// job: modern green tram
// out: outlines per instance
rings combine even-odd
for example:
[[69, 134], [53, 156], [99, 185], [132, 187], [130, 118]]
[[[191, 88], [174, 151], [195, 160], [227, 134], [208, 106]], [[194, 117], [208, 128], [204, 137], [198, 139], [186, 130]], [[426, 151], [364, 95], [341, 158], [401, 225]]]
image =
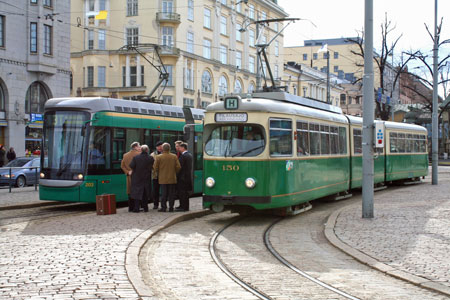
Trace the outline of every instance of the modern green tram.
[[121, 161], [124, 153], [128, 152], [131, 143], [135, 141], [146, 144], [154, 151], [157, 141], [169, 142], [173, 146], [175, 141], [189, 139], [189, 149], [194, 157], [194, 193], [202, 193], [202, 120], [204, 116], [204, 110], [159, 104], [107, 98], [59, 98], [48, 100], [45, 106], [43, 149], [41, 153], [41, 170], [39, 186], [40, 200], [75, 202], [95, 202], [97, 194], [116, 194], [116, 201], [127, 201], [126, 186], [126, 177], [121, 169]]
[[[225, 97], [224, 101], [209, 105], [206, 109], [204, 123], [204, 171], [205, 185], [203, 193], [203, 206], [218, 211], [225, 209], [239, 210], [248, 208], [257, 209], [292, 208], [315, 199], [327, 196], [348, 194], [352, 189], [362, 188], [362, 118], [343, 115], [340, 108], [281, 92], [272, 92], [238, 96]], [[377, 148], [374, 157], [374, 184], [380, 185], [399, 180], [417, 180], [428, 173], [427, 130], [420, 126], [401, 123], [375, 121], [381, 123], [386, 138], [383, 148]]]

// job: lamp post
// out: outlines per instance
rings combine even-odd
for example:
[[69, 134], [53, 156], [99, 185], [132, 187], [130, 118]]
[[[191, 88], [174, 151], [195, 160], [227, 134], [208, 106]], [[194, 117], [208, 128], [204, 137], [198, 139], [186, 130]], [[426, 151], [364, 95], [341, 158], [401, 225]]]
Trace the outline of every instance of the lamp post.
[[438, 85], [438, 49], [437, 26], [437, 16], [438, 2], [439, 1], [435, 0], [434, 38], [433, 55], [433, 89], [432, 112], [432, 184], [437, 186], [438, 182], [438, 116], [437, 112], [438, 108], [438, 97], [437, 93]]

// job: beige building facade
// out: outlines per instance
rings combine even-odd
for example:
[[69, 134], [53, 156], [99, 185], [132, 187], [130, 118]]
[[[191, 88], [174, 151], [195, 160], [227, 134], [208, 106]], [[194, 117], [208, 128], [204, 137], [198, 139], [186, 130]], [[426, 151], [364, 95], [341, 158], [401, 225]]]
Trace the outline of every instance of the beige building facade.
[[[149, 95], [161, 77], [158, 68], [167, 71], [169, 78], [160, 85], [153, 95], [160, 98], [166, 104], [194, 107], [204, 107], [208, 104], [219, 100], [224, 94], [236, 92], [248, 92], [256, 89], [257, 58], [255, 44], [268, 43], [282, 27], [282, 22], [271, 22], [264, 26], [255, 24], [256, 20], [280, 18], [288, 16], [275, 0], [250, 0], [247, 4], [242, 1], [220, 0], [157, 0], [153, 1], [135, 0], [72, 0], [71, 5], [71, 23], [79, 25], [71, 28], [71, 69], [73, 76], [71, 96], [102, 96], [132, 99], [137, 96]], [[279, 35], [268, 47], [268, 57], [275, 77], [281, 77], [283, 68], [283, 35]], [[122, 48], [128, 45], [136, 46], [145, 58], [133, 50]], [[157, 58], [154, 45], [160, 46], [158, 52], [164, 65], [164, 69]], [[106, 19], [98, 19], [99, 11], [107, 11]]]

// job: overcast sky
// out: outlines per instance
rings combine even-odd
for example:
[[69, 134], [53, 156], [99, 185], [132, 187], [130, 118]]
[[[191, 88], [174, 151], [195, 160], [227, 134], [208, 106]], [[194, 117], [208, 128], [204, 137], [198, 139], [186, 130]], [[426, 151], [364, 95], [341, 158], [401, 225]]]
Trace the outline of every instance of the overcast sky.
[[[285, 30], [285, 36], [284, 40], [285, 46], [303, 46], [303, 40], [348, 37], [357, 36], [357, 30], [361, 30], [364, 25], [364, 0], [315, 0], [311, 1], [293, 0], [278, 0], [278, 4], [292, 17], [307, 19], [311, 21], [298, 21], [288, 26]], [[425, 29], [424, 22], [432, 29], [434, 25], [434, 0], [374, 0], [374, 47], [380, 50], [381, 40], [381, 25], [384, 20], [385, 12], [396, 28], [390, 35], [390, 41], [403, 34], [396, 48], [396, 52], [420, 49], [428, 51], [432, 50], [432, 41]], [[450, 39], [450, 0], [438, 0], [438, 19], [444, 17], [441, 40]], [[447, 45], [439, 56], [450, 53], [450, 45]], [[313, 26], [312, 21], [317, 27]]]

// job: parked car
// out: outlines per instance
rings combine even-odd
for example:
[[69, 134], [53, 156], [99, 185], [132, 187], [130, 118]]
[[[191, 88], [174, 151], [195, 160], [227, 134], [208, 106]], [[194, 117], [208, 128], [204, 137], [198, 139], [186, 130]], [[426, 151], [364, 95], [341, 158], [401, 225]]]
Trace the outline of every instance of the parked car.
[[[39, 179], [40, 169], [40, 158], [32, 157], [18, 157], [10, 162], [0, 169], [0, 185], [9, 185], [10, 183], [18, 187], [23, 187], [27, 185], [31, 185], [37, 183]], [[11, 179], [10, 176], [10, 166], [11, 168]], [[35, 167], [38, 167], [37, 172]]]

